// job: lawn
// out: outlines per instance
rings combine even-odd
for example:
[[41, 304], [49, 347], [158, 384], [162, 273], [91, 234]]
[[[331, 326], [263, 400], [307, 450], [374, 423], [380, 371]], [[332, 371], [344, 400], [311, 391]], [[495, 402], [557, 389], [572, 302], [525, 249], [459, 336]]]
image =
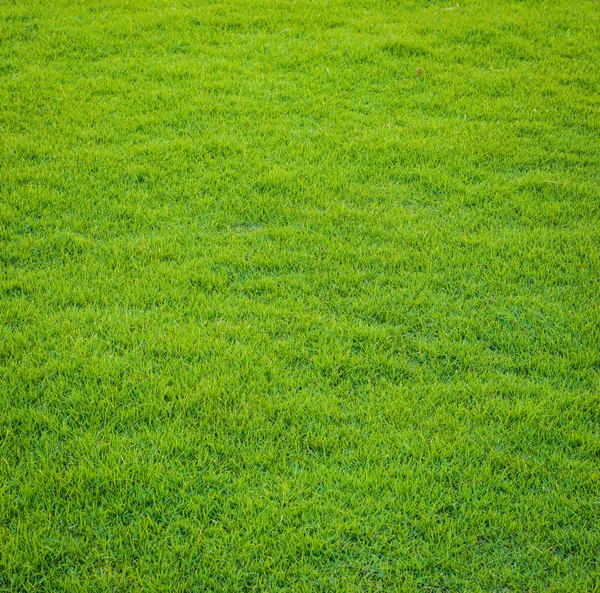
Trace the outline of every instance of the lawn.
[[495, 0], [288, 0], [3, 0], [0, 4], [0, 592], [339, 592], [380, 591], [591, 592], [600, 590], [600, 3], [590, 0], [517, 1]]

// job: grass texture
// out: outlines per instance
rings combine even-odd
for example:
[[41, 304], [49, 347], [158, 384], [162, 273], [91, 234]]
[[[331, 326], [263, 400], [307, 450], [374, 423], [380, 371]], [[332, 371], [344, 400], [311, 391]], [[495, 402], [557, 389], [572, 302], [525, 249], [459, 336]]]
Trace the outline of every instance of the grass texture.
[[233, 0], [219, 3], [197, 0], [2, 0], [0, 15], [0, 592], [335, 592], [382, 591], [591, 592], [600, 590], [600, 3], [584, 0], [525, 1]]

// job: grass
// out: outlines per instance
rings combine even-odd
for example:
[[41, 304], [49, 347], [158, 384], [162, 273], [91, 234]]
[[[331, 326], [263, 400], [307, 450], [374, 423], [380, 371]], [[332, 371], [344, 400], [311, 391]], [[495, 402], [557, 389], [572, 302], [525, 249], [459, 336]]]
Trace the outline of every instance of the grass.
[[174, 591], [539, 591], [590, 592], [600, 590], [600, 59], [600, 5], [592, 1], [437, 1], [243, 0], [220, 3], [186, 0], [3, 0], [0, 17], [0, 592]]

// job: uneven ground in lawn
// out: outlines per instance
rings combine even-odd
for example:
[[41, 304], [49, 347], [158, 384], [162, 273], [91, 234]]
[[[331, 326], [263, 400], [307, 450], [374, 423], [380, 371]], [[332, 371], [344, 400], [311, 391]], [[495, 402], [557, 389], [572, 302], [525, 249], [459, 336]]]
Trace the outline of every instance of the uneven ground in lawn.
[[0, 14], [0, 592], [188, 591], [597, 591], [600, 587], [600, 4], [592, 1], [407, 1], [243, 0], [219, 3], [189, 0], [2, 1]]

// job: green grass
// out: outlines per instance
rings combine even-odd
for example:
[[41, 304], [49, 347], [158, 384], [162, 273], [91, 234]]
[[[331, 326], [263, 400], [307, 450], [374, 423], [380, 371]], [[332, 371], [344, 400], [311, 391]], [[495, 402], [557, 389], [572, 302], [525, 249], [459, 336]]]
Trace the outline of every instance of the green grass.
[[0, 592], [387, 591], [591, 592], [600, 590], [600, 4], [592, 1], [434, 1], [244, 0], [215, 3], [197, 0], [2, 0], [0, 12]]

